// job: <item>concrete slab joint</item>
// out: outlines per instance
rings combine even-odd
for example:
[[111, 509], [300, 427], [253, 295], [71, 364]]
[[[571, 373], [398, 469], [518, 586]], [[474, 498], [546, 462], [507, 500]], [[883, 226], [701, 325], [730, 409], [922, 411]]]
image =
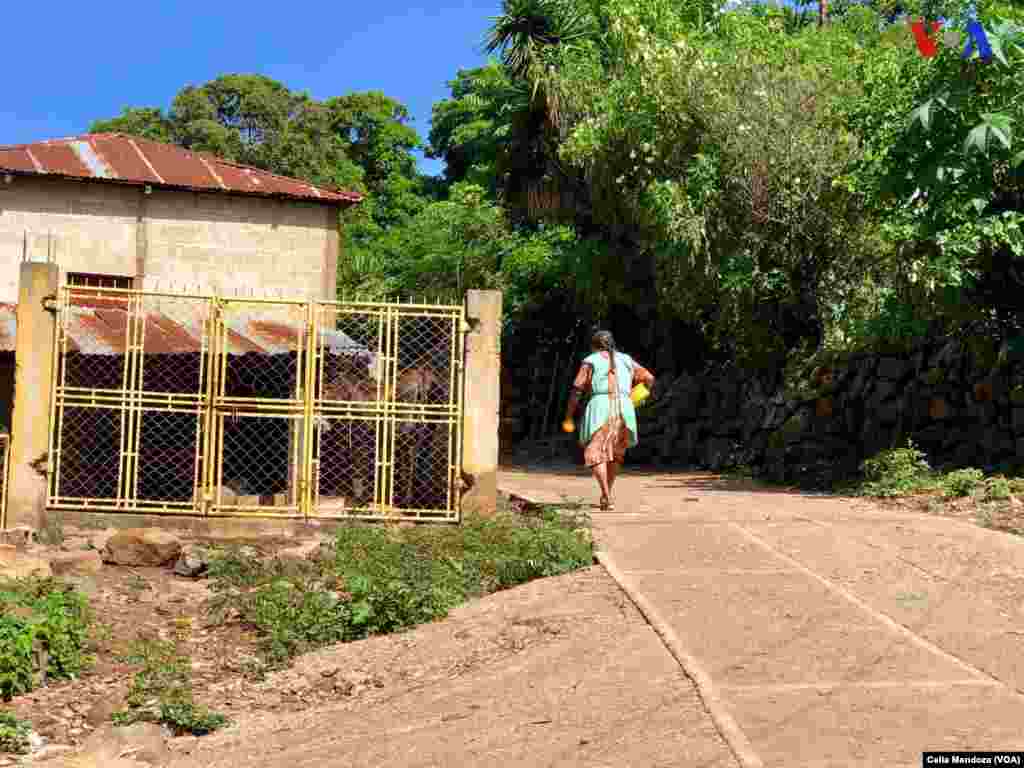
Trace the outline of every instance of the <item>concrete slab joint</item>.
[[496, 508], [497, 495], [498, 442], [500, 399], [500, 334], [502, 310], [502, 293], [498, 291], [470, 290], [466, 294], [465, 313], [470, 330], [465, 334], [462, 454], [464, 492], [462, 498], [462, 511], [483, 514], [493, 514]]

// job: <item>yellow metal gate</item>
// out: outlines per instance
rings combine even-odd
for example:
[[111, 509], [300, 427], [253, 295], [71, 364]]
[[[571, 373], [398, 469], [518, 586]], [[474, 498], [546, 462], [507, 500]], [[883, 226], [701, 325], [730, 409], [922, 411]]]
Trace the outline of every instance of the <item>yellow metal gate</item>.
[[462, 306], [294, 301], [229, 298], [66, 286], [60, 290], [52, 399], [49, 504], [55, 508], [196, 515], [376, 518], [398, 516], [417, 519], [457, 520], [460, 506], [463, 336], [465, 328]]

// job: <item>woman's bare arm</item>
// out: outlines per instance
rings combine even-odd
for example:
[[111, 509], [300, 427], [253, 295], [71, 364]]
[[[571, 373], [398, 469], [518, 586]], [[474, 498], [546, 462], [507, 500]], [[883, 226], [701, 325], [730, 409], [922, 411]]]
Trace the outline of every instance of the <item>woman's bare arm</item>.
[[633, 373], [633, 386], [639, 384], [643, 384], [649, 388], [652, 388], [655, 382], [655, 377], [649, 370], [635, 362]]
[[565, 421], [572, 419], [578, 409], [580, 398], [589, 391], [592, 375], [592, 367], [588, 362], [581, 366], [573, 383], [571, 393], [567, 404]]

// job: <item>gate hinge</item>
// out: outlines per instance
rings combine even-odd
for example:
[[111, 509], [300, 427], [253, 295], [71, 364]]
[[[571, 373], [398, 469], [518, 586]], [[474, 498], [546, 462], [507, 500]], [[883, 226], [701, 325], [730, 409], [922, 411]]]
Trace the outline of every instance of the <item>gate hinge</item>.
[[58, 312], [59, 306], [56, 295], [44, 296], [41, 301], [42, 307], [45, 311], [52, 312]]

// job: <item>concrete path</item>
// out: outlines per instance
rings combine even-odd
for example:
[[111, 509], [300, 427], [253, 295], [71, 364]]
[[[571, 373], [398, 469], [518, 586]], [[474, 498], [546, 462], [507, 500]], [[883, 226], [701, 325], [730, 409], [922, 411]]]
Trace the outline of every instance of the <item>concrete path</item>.
[[[612, 570], [639, 599], [648, 619], [665, 637], [718, 713], [719, 725], [736, 722], [736, 734], [724, 733], [745, 766], [820, 768], [848, 766], [920, 766], [922, 750], [1024, 750], [1024, 539], [949, 519], [881, 510], [868, 502], [764, 491], [734, 491], [707, 475], [625, 473], [617, 486], [615, 513], [592, 511], [597, 542]], [[574, 467], [560, 470], [504, 470], [500, 479], [501, 490], [538, 502], [596, 501], [594, 481]]]

